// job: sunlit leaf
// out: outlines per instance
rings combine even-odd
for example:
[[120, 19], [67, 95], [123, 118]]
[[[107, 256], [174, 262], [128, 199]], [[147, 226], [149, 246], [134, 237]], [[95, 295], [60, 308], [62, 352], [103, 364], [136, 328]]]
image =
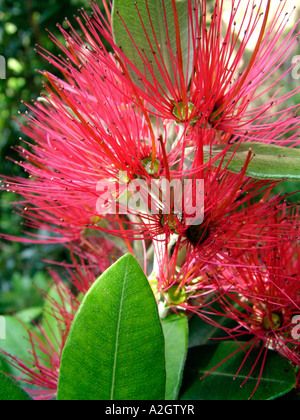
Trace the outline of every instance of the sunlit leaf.
[[147, 279], [134, 257], [130, 254], [123, 257], [103, 274], [86, 295], [76, 316], [63, 352], [58, 387], [58, 400], [163, 400], [165, 396], [165, 385], [166, 381], [165, 364], [164, 339], [156, 301]]

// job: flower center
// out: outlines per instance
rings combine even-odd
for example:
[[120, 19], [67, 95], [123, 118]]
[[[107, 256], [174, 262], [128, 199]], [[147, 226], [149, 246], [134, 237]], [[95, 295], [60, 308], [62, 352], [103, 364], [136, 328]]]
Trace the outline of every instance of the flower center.
[[282, 325], [282, 317], [281, 315], [274, 312], [273, 312], [271, 316], [271, 317], [267, 315], [264, 317], [264, 322], [263, 320], [265, 330], [271, 331], [269, 330], [275, 330], [279, 329]]
[[179, 305], [183, 303], [187, 300], [187, 294], [185, 288], [180, 288], [180, 286], [179, 285], [175, 285], [168, 289], [167, 295], [168, 293], [168, 299], [172, 305], [173, 304]]
[[181, 223], [179, 219], [179, 216], [177, 216], [173, 214], [169, 215], [163, 215], [161, 219], [161, 223], [162, 227], [169, 226], [167, 227], [171, 230], [170, 231], [177, 235], [179, 235], [178, 228]]
[[201, 225], [191, 225], [186, 231], [186, 236], [189, 241], [190, 242], [194, 245], [203, 244], [208, 237], [209, 233], [208, 227]]
[[153, 176], [158, 175], [160, 168], [160, 163], [156, 158], [153, 164], [151, 157], [142, 160], [141, 163], [147, 173], [151, 176]]
[[212, 125], [217, 124], [223, 117], [225, 112], [225, 108], [223, 111], [220, 111], [222, 107], [222, 103], [221, 101], [218, 103], [216, 103], [212, 113], [209, 119], [209, 121]]
[[193, 103], [189, 102], [188, 103], [187, 105], [182, 102], [178, 102], [180, 103], [174, 105], [173, 111], [173, 115], [180, 121], [186, 121], [190, 119], [191, 118], [194, 111], [195, 107]]

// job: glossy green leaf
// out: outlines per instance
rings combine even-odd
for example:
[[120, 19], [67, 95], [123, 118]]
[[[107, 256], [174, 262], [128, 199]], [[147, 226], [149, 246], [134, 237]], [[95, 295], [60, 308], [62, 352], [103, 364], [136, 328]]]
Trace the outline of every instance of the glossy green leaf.
[[[212, 323], [207, 322], [207, 319], [203, 319], [196, 314], [189, 319], [189, 348], [210, 344], [214, 343], [214, 340], [222, 338], [223, 340], [231, 338], [226, 331], [232, 331], [237, 325], [237, 323], [226, 316], [222, 315], [223, 311], [222, 307], [218, 301], [213, 298], [213, 301], [207, 303], [206, 317], [210, 314]], [[238, 340], [247, 342], [249, 338], [245, 332], [245, 336], [240, 336]], [[243, 309], [236, 302], [231, 302], [232, 306], [242, 311]]]
[[[242, 143], [239, 147], [236, 145], [231, 146], [227, 152], [222, 165], [223, 169], [228, 163], [227, 169], [231, 172], [238, 173], [243, 168], [250, 149], [252, 151], [252, 159], [248, 167], [246, 174], [251, 177], [258, 179], [280, 180], [285, 179], [296, 180], [300, 180], [300, 148], [291, 148], [276, 146], [272, 144], [252, 143]], [[225, 145], [218, 145], [213, 147], [211, 153], [208, 147], [205, 148], [205, 162], [209, 162], [210, 158], [214, 158], [223, 152], [229, 146]], [[212, 164], [215, 166], [219, 166], [221, 159]], [[233, 152], [234, 154], [232, 159]]]
[[182, 314], [180, 315], [174, 314], [162, 320], [163, 331], [164, 331], [166, 355], [166, 372], [167, 376], [166, 381], [166, 400], [177, 400], [179, 391], [181, 386], [182, 376], [187, 353], [188, 339], [188, 325], [186, 316]]
[[25, 309], [16, 313], [16, 317], [22, 322], [26, 324], [29, 324], [35, 321], [41, 316], [43, 312], [43, 308], [41, 307], [30, 307], [32, 308]]
[[[251, 396], [257, 384], [263, 361], [261, 357], [253, 372], [250, 374], [251, 370], [259, 355], [259, 350], [252, 350], [251, 354], [244, 364], [245, 354], [246, 350], [242, 350], [230, 357], [239, 348], [239, 344], [234, 342], [223, 342], [220, 344], [215, 344], [192, 348], [189, 352], [185, 371], [184, 375], [181, 400], [248, 400]], [[258, 387], [253, 397], [254, 400], [270, 400], [275, 399], [286, 394], [292, 390], [296, 383], [296, 375], [289, 362], [274, 351], [269, 351], [265, 363], [261, 379]], [[215, 368], [208, 376], [201, 380], [204, 376]], [[243, 385], [245, 379], [250, 375], [247, 382]], [[222, 363], [227, 357], [227, 362]], [[243, 368], [239, 370], [244, 362]]]
[[294, 391], [293, 391], [287, 394], [280, 398], [280, 401], [300, 401], [300, 395], [298, 391], [296, 390]]
[[[112, 20], [113, 32], [115, 41], [118, 47], [121, 47], [123, 51], [139, 72], [144, 76], [146, 71], [146, 76], [150, 83], [160, 84], [162, 91], [166, 89], [162, 74], [162, 69], [166, 69], [172, 83], [174, 83], [175, 72], [174, 71], [174, 57], [176, 57], [177, 51], [176, 31], [174, 21], [173, 9], [171, 0], [153, 0], [146, 2], [143, 0], [114, 0], [113, 5]], [[187, 0], [176, 0], [176, 5], [179, 22], [183, 69], [186, 78], [191, 77], [193, 58], [193, 45], [190, 38], [190, 26]], [[140, 84], [139, 75], [133, 68], [131, 75], [136, 84]], [[151, 71], [144, 68], [151, 66]], [[167, 26], [165, 22], [166, 17]]]
[[[210, 344], [211, 344], [210, 340], [217, 338], [222, 338], [227, 337], [226, 332], [220, 327], [227, 328], [237, 325], [231, 320], [227, 317], [223, 316], [214, 316], [213, 321], [218, 325], [213, 325], [202, 319], [199, 315], [194, 315], [189, 322], [189, 348]], [[218, 304], [214, 303], [213, 306], [215, 310], [220, 308]]]
[[[18, 312], [16, 315], [18, 318], [11, 316], [5, 316], [5, 330], [6, 336], [4, 340], [0, 340], [0, 350], [6, 353], [0, 356], [0, 367], [1, 371], [11, 375], [19, 376], [20, 372], [18, 369], [9, 363], [9, 357], [5, 355], [7, 354], [23, 360], [32, 364], [33, 358], [31, 345], [29, 339], [29, 330], [34, 331], [34, 333], [42, 339], [41, 334], [37, 327], [30, 323], [42, 314], [42, 308], [30, 308], [30, 309]], [[38, 346], [36, 349], [36, 354], [41, 357], [44, 357], [44, 354]]]
[[[0, 349], [9, 354], [16, 357], [20, 358], [24, 360], [29, 360], [30, 356], [29, 352], [30, 344], [28, 340], [28, 333], [25, 325], [23, 325], [15, 318], [11, 316], [5, 316], [5, 327], [6, 337], [4, 340], [0, 340]], [[5, 371], [15, 375], [19, 375], [20, 373], [17, 369], [9, 365], [4, 360], [2, 368], [5, 366]]]
[[14, 382], [14, 381], [2, 373], [0, 371], [0, 401], [28, 401], [32, 399]]
[[58, 290], [57, 286], [54, 286], [48, 291], [43, 310], [43, 316], [41, 321], [41, 325], [46, 335], [50, 340], [55, 350], [59, 353], [60, 349], [62, 336], [61, 331], [61, 326], [57, 319], [58, 313], [57, 308], [61, 306], [68, 313], [72, 314], [72, 309], [69, 303], [64, 301], [62, 292]]
[[5, 356], [0, 355], [0, 372], [2, 372], [8, 374], [14, 374], [13, 369], [8, 362], [4, 357]]
[[166, 372], [165, 365], [164, 338], [156, 301], [147, 279], [139, 265], [132, 255], [126, 255], [106, 271], [95, 283], [85, 297], [75, 318], [63, 352], [58, 387], [58, 400], [163, 400], [165, 395]]
[[285, 180], [287, 181], [284, 181], [278, 186], [274, 188], [273, 192], [276, 194], [286, 195], [286, 199], [288, 202], [295, 203], [300, 203], [300, 181], [289, 180]]

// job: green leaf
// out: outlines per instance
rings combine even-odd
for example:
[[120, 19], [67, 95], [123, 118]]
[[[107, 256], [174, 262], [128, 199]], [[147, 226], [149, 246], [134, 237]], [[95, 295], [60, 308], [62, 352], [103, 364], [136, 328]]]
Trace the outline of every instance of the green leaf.
[[41, 316], [43, 312], [43, 308], [39, 307], [30, 307], [32, 308], [25, 309], [21, 311], [19, 311], [16, 315], [17, 319], [18, 319], [25, 324], [29, 324], [34, 321]]
[[123, 257], [103, 274], [92, 287], [85, 297], [75, 318], [63, 352], [58, 387], [58, 400], [163, 400], [165, 396], [165, 387], [166, 379], [164, 349], [164, 338], [156, 301], [146, 276], [133, 256], [129, 254]]
[[[238, 350], [240, 344], [232, 342], [222, 342], [221, 344], [196, 347], [189, 351], [186, 367], [184, 375], [181, 400], [248, 400], [251, 396], [257, 384], [262, 364], [262, 356], [245, 384], [241, 387], [251, 370], [259, 355], [259, 350], [252, 350], [250, 355], [247, 359], [239, 373], [237, 374], [245, 359], [246, 351], [250, 349], [250, 345], [232, 356], [231, 355]], [[266, 359], [262, 376], [258, 387], [253, 397], [254, 400], [272, 400], [284, 395], [291, 391], [295, 386], [297, 379], [294, 371], [288, 361], [277, 353], [270, 350]], [[202, 380], [200, 379], [214, 368], [216, 368], [207, 376]], [[228, 357], [230, 358], [218, 367], [216, 367]]]
[[188, 337], [188, 325], [186, 316], [182, 314], [181, 316], [174, 314], [162, 320], [162, 324], [165, 338], [166, 358], [166, 372], [167, 376], [166, 381], [166, 400], [177, 400], [179, 391], [181, 386], [182, 376], [187, 353]]
[[[176, 34], [172, 4], [172, 0], [153, 0], [146, 2], [143, 0], [114, 0], [112, 16], [112, 24], [114, 37], [116, 45], [121, 48], [125, 54], [142, 75], [146, 75], [148, 81], [155, 85], [159, 83], [164, 91], [166, 90], [165, 83], [162, 76], [160, 67], [167, 70], [172, 85], [175, 81], [174, 62], [177, 52], [177, 47]], [[176, 5], [179, 22], [183, 68], [185, 79], [190, 78], [192, 72], [193, 58], [193, 44], [190, 38], [190, 30], [188, 4], [185, 0], [176, 0]], [[140, 84], [139, 76], [135, 70], [131, 68], [131, 75], [136, 84]], [[145, 62], [151, 62], [151, 71], [145, 69]], [[132, 41], [128, 33], [128, 29], [134, 41]], [[141, 18], [140, 20], [136, 7], [138, 8]], [[149, 13], [148, 12], [146, 4], [148, 5]], [[158, 64], [154, 60], [158, 59]], [[167, 27], [165, 22], [166, 15]]]
[[283, 195], [288, 194], [285, 199], [289, 202], [296, 203], [300, 203], [300, 181], [287, 180], [285, 181], [284, 181], [278, 186], [273, 189], [274, 194], [279, 194]]
[[[28, 338], [28, 332], [25, 326], [20, 323], [17, 319], [11, 316], [5, 316], [5, 326], [6, 336], [5, 340], [0, 340], [0, 349], [13, 356], [25, 360], [30, 360], [30, 352], [29, 354], [30, 344]], [[19, 375], [20, 371], [13, 367], [9, 366], [8, 370], [5, 369], [7, 373], [10, 373], [14, 375]], [[4, 361], [4, 366], [8, 367], [7, 363]]]
[[[42, 338], [38, 328], [30, 324], [33, 319], [41, 314], [41, 308], [32, 308], [17, 313], [18, 319], [12, 316], [5, 316], [5, 334], [6, 336], [4, 340], [0, 340], [0, 350], [12, 356], [32, 364], [33, 359], [31, 346], [29, 338], [29, 329]], [[5, 355], [0, 355], [0, 370], [10, 375], [20, 376], [20, 370], [9, 363], [10, 359]], [[45, 356], [40, 348], [36, 348], [36, 355], [43, 357]]]
[[[212, 340], [221, 338], [230, 340], [230, 335], [225, 331], [232, 331], [237, 327], [237, 323], [226, 316], [222, 315], [222, 307], [218, 301], [213, 300], [213, 301], [207, 303], [206, 316], [212, 315], [213, 324], [206, 321], [208, 319], [203, 319], [196, 314], [189, 319], [189, 348], [211, 344], [212, 344]], [[244, 336], [240, 336], [238, 340], [247, 342], [250, 339], [246, 332]], [[232, 306], [240, 310], [244, 310], [236, 303], [231, 301]]]
[[[217, 325], [213, 325], [202, 319], [199, 315], [194, 315], [189, 322], [189, 348], [210, 344], [208, 342], [214, 338], [222, 338], [227, 337], [226, 333], [221, 327], [229, 328], [236, 325], [234, 322], [227, 317], [223, 316], [214, 316], [213, 320]], [[218, 303], [214, 303], [213, 306], [217, 310], [219, 307]]]
[[14, 381], [2, 373], [0, 371], [0, 401], [28, 401], [32, 399], [14, 382]]
[[[276, 146], [272, 144], [252, 143], [242, 143], [239, 147], [236, 145], [231, 146], [227, 152], [224, 160], [221, 166], [224, 168], [230, 160], [227, 169], [231, 172], [238, 173], [243, 168], [250, 149], [252, 150], [253, 156], [247, 170], [246, 175], [258, 179], [280, 180], [285, 179], [296, 180], [300, 180], [300, 148], [291, 148]], [[229, 145], [218, 145], [213, 147], [211, 152], [206, 146], [204, 152], [205, 156], [205, 163], [209, 162], [210, 158], [214, 158], [223, 152]], [[212, 164], [215, 166], [219, 166], [221, 159]], [[236, 152], [232, 159], [232, 155], [236, 151]]]
[[280, 398], [280, 401], [300, 401], [300, 396], [299, 391], [298, 393], [296, 389], [295, 391], [287, 394]]
[[63, 300], [62, 294], [58, 290], [56, 286], [54, 286], [48, 291], [43, 310], [43, 316], [41, 321], [41, 325], [47, 336], [50, 340], [56, 352], [60, 351], [62, 332], [61, 334], [61, 327], [57, 319], [57, 306], [61, 305], [62, 308], [65, 308], [66, 312], [72, 313], [70, 306], [66, 304]]

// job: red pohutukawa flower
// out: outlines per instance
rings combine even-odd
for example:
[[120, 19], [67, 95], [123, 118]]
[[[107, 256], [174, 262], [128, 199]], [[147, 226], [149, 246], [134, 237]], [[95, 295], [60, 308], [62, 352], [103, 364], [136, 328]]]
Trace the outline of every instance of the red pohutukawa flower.
[[[148, 277], [159, 302], [176, 310], [196, 313], [216, 327], [213, 315], [223, 315], [237, 322], [235, 330], [224, 330], [237, 340], [245, 331], [253, 336], [251, 349], [261, 342], [264, 361], [268, 349], [274, 349], [300, 368], [299, 342], [292, 337], [293, 317], [300, 311], [299, 288], [299, 211], [272, 192], [278, 181], [249, 178], [249, 169], [254, 155], [250, 149], [239, 169], [233, 174], [230, 164], [241, 143], [254, 141], [294, 147], [299, 145], [299, 126], [298, 106], [285, 105], [300, 89], [282, 95], [277, 85], [285, 75], [281, 76], [264, 88], [264, 83], [272, 78], [296, 45], [295, 26], [282, 38], [291, 14], [286, 0], [277, 3], [271, 16], [271, 1], [245, 4], [233, 1], [225, 20], [225, 6], [223, 0], [216, 0], [210, 14], [206, 1], [189, 0], [185, 3], [171, 0], [171, 20], [163, 0], [160, 7], [165, 26], [163, 40], [156, 35], [151, 2], [147, 0], [134, 5], [142, 42], [131, 33], [130, 22], [118, 11], [114, 25], [122, 25], [123, 38], [119, 40], [112, 28], [111, 16], [105, 1], [107, 16], [102, 15], [97, 5], [93, 4], [93, 14], [90, 18], [84, 11], [77, 19], [81, 34], [70, 25], [70, 33], [60, 27], [66, 46], [50, 35], [64, 55], [58, 57], [39, 51], [62, 73], [62, 80], [49, 72], [44, 73], [46, 94], [29, 106], [23, 130], [32, 142], [25, 140], [18, 148], [22, 166], [30, 178], [5, 178], [2, 188], [12, 190], [24, 198], [17, 205], [28, 227], [50, 232], [47, 237], [30, 232], [31, 238], [21, 240], [45, 243], [64, 243], [70, 250], [73, 264], [65, 267], [78, 294], [85, 294], [99, 273], [104, 271], [120, 256], [129, 251], [136, 256]], [[22, 380], [43, 390], [32, 393], [38, 398], [54, 398], [56, 391], [61, 353], [80, 299], [72, 294], [57, 276], [53, 275], [57, 290], [58, 302], [50, 302], [53, 309], [52, 318], [58, 325], [52, 332], [52, 321], [29, 333], [33, 364], [11, 356], [12, 363], [25, 374]], [[225, 143], [218, 155], [206, 156], [217, 143]], [[221, 309], [209, 308], [208, 300], [214, 294]], [[183, 19], [178, 16], [184, 3], [186, 16], [185, 31], [181, 27]], [[238, 146], [229, 161], [226, 156], [234, 142]], [[254, 48], [250, 56], [246, 49], [254, 39]], [[102, 37], [108, 41], [113, 53], [107, 51]], [[245, 13], [239, 22], [238, 15], [242, 9]], [[128, 40], [132, 44], [131, 52], [127, 52]]]
[[[29, 122], [23, 131], [35, 141], [29, 152], [20, 146], [21, 164], [30, 176], [28, 180], [20, 179], [7, 179], [5, 187], [23, 195], [25, 200], [21, 203], [25, 218], [29, 218], [34, 227], [42, 225], [63, 237], [62, 241], [77, 240], [86, 227], [107, 231], [110, 227], [98, 224], [100, 220], [98, 216], [104, 214], [104, 209], [100, 208], [99, 199], [106, 190], [110, 190], [111, 201], [116, 202], [129, 181], [137, 177], [147, 180], [164, 175], [165, 171], [162, 150], [166, 141], [162, 135], [157, 139], [150, 123], [117, 92], [110, 91], [110, 97], [102, 96], [105, 83], [95, 80], [92, 75], [88, 81], [91, 85], [87, 90], [84, 84], [76, 90], [46, 74], [51, 84], [60, 93], [54, 92], [49, 88], [49, 95], [43, 102], [37, 102], [35, 108], [29, 107], [34, 114], [27, 117]], [[176, 148], [168, 154], [168, 161], [171, 166], [181, 149]], [[114, 216], [107, 216], [108, 221], [119, 221]], [[111, 193], [116, 184], [118, 188], [115, 193]]]
[[[257, 140], [282, 143], [279, 137], [297, 127], [297, 119], [288, 117], [293, 110], [276, 113], [276, 122], [269, 124], [271, 116], [263, 117], [271, 106], [266, 104], [265, 109], [247, 111], [248, 98], [254, 99], [254, 88], [274, 71], [296, 42], [291, 33], [274, 55], [274, 48], [285, 27], [285, 21], [281, 21], [287, 2], [281, 2], [267, 31], [270, 3], [262, 17], [260, 8], [246, 7], [249, 14], [245, 20], [248, 25], [236, 57], [233, 52], [240, 34], [234, 20], [241, 3], [232, 8], [227, 31], [222, 41], [222, 22], [223, 2], [216, 2], [210, 25], [206, 23], [207, 14], [206, 2], [199, 3], [188, 0], [189, 44], [192, 50], [187, 68], [193, 67], [190, 82], [182, 76], [188, 71], [183, 65], [180, 55], [180, 36], [176, 26], [178, 18], [174, 1], [174, 20], [178, 54], [169, 53], [177, 83], [173, 83], [166, 73], [167, 66], [159, 66], [167, 90], [160, 91], [159, 82], [152, 83], [132, 65], [142, 82], [144, 89], [133, 83], [125, 69], [131, 66], [127, 57], [113, 42], [112, 29], [94, 4], [94, 15], [90, 19], [83, 11], [83, 17], [88, 28], [77, 18], [84, 37], [79, 36], [72, 26], [70, 34], [61, 28], [67, 44], [66, 48], [54, 39], [65, 54], [65, 58], [47, 57], [62, 73], [64, 81], [46, 72], [48, 96], [29, 107], [28, 125], [23, 130], [36, 144], [28, 151], [20, 148], [21, 164], [30, 175], [30, 180], [7, 180], [7, 187], [23, 195], [25, 199], [22, 206], [30, 225], [40, 226], [56, 233], [60, 238], [40, 238], [46, 241], [78, 241], [86, 228], [125, 236], [118, 213], [122, 212], [120, 199], [129, 182], [137, 178], [150, 182], [154, 178], [163, 177], [170, 181], [181, 178], [187, 174], [184, 164], [187, 146], [196, 144], [196, 157], [190, 172], [197, 178], [203, 174], [203, 144], [232, 141], [232, 134], [244, 133], [243, 141], [247, 139], [251, 129], [244, 127], [255, 121], [252, 134], [260, 131], [265, 133], [262, 137], [251, 135]], [[259, 38], [249, 66], [240, 78], [234, 79], [232, 75], [237, 72], [249, 40], [259, 25], [261, 26]], [[180, 104], [187, 103], [190, 123], [181, 127], [172, 124], [172, 120], [179, 122], [181, 118], [174, 118], [174, 100], [177, 106], [175, 114], [185, 112]], [[101, 35], [105, 36], [117, 53], [113, 56], [107, 52], [101, 39]], [[130, 229], [132, 237], [138, 236], [143, 230], [143, 223], [135, 229], [129, 228], [133, 220], [127, 221], [126, 230]], [[158, 108], [167, 101], [171, 108], [166, 115]], [[164, 120], [149, 116], [155, 107]], [[145, 68], [150, 71], [149, 57], [145, 57]], [[254, 73], [256, 77], [255, 83], [248, 83]], [[136, 214], [128, 205], [125, 212]], [[101, 223], [98, 212], [107, 222]], [[195, 120], [199, 121], [190, 133]], [[293, 144], [293, 137], [289, 137], [288, 142]], [[226, 124], [236, 128], [226, 128]], [[99, 200], [100, 194], [105, 199]]]
[[[136, 39], [131, 30], [130, 21], [119, 12], [119, 18], [126, 29], [115, 41], [110, 27], [95, 4], [93, 19], [84, 14], [88, 29], [82, 27], [86, 39], [92, 47], [95, 55], [106, 64], [118, 75], [120, 62], [125, 77], [132, 88], [132, 100], [139, 106], [142, 100], [147, 104], [149, 111], [165, 119], [208, 128], [213, 128], [224, 142], [229, 141], [232, 134], [242, 134], [251, 140], [283, 144], [287, 142], [285, 135], [293, 136], [292, 129], [299, 129], [298, 105], [292, 106], [285, 105], [289, 99], [299, 92], [299, 88], [287, 94], [280, 94], [281, 89], [279, 85], [287, 73], [283, 74], [265, 88], [261, 88], [288, 59], [298, 40], [298, 36], [295, 32], [296, 25], [291, 29], [286, 28], [295, 8], [286, 1], [278, 1], [275, 6], [269, 1], [264, 9], [262, 1], [236, 2], [232, 2], [230, 13], [225, 15], [224, 1], [219, 0], [215, 1], [213, 11], [208, 11], [207, 1], [187, 0], [188, 12], [186, 19], [187, 35], [183, 40], [177, 12], [169, 21], [165, 13], [165, 51], [161, 51], [160, 41], [151, 24], [155, 18], [150, 2], [136, 3], [136, 13], [140, 22], [140, 38]], [[118, 60], [113, 62], [107, 53], [99, 38], [99, 32], [104, 36], [117, 54]], [[128, 58], [125, 37], [136, 49], [135, 53], [131, 51]], [[176, 33], [176, 50], [172, 49], [170, 39]], [[247, 47], [255, 41], [252, 54], [247, 53]], [[77, 42], [71, 44], [75, 52], [82, 46]], [[135, 54], [144, 65], [138, 65], [136, 60], [130, 58]], [[188, 49], [189, 53], [183, 55], [183, 49]], [[171, 5], [176, 11], [176, 0]], [[271, 130], [273, 132], [272, 139], [268, 138]], [[84, 62], [79, 60], [81, 65], [85, 66]], [[165, 7], [162, 1], [161, 9]], [[269, 93], [269, 100], [265, 99]]]
[[[299, 231], [299, 222], [298, 215], [289, 216], [293, 209], [280, 199], [268, 200], [269, 191], [262, 197], [259, 203], [251, 204], [252, 197], [248, 197], [246, 185], [244, 190], [240, 190], [240, 195], [228, 203], [228, 207], [223, 208], [223, 213], [213, 216], [213, 211], [221, 207], [222, 201], [211, 210], [211, 216], [207, 215], [202, 224], [189, 226], [181, 235], [177, 232], [167, 241], [155, 244], [157, 265], [151, 276], [156, 276], [159, 290], [163, 292], [176, 286], [177, 291], [181, 296], [185, 296], [182, 307], [196, 312], [202, 305], [202, 299], [199, 300], [199, 308], [196, 302], [198, 297], [215, 292], [216, 286], [205, 273], [215, 273], [218, 279], [223, 268], [229, 279], [236, 267], [247, 270], [250, 264], [245, 257], [249, 253], [256, 255], [258, 268], [260, 259], [265, 255], [271, 254], [277, 247], [282, 248], [287, 241]], [[233, 281], [228, 286], [226, 282], [220, 282], [221, 287], [231, 291]], [[297, 259], [291, 252], [289, 256], [292, 262], [297, 263]], [[188, 302], [189, 297], [193, 300], [192, 307]], [[291, 244], [290, 251], [295, 245], [295, 241]], [[173, 246], [170, 253], [170, 242]], [[262, 185], [257, 183], [257, 189]]]
[[[204, 314], [224, 316], [236, 322], [236, 326], [231, 329], [224, 328], [231, 338], [238, 339], [245, 336], [245, 332], [251, 335], [250, 348], [245, 357], [249, 357], [253, 349], [260, 345], [261, 349], [259, 358], [255, 362], [253, 368], [260, 362], [262, 374], [268, 350], [276, 351], [285, 357], [296, 367], [300, 368], [300, 345], [297, 325], [300, 308], [299, 228], [294, 225], [295, 220], [287, 217], [283, 221], [286, 231], [289, 232], [289, 237], [285, 239], [268, 251], [251, 249], [242, 254], [234, 267], [220, 266], [217, 273], [210, 269], [208, 280], [218, 297], [219, 308], [211, 307], [210, 310], [204, 308]], [[259, 379], [254, 392], [259, 384]], [[241, 346], [241, 351], [245, 348]]]

